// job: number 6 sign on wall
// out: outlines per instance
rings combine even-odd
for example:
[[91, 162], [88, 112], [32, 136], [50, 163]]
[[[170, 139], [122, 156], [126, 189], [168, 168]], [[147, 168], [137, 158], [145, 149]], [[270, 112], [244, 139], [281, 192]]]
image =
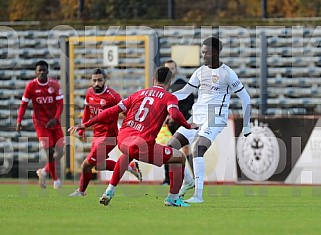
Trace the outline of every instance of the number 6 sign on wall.
[[118, 47], [116, 46], [104, 46], [103, 49], [103, 54], [104, 58], [103, 62], [104, 66], [117, 66], [119, 64], [118, 59]]

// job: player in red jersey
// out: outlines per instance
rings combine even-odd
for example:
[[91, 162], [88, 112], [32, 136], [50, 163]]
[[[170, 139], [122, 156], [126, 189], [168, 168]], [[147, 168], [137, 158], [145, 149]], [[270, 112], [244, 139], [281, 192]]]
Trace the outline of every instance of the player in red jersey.
[[178, 101], [176, 97], [166, 90], [170, 85], [171, 81], [171, 73], [169, 69], [164, 67], [156, 68], [154, 79], [154, 87], [141, 90], [134, 93], [114, 107], [105, 110], [94, 118], [87, 122], [80, 125], [69, 128], [70, 133], [74, 133], [80, 129], [84, 129], [98, 122], [105, 122], [116, 117], [114, 115], [125, 111], [126, 116], [123, 122], [117, 139], [119, 148], [122, 153], [116, 164], [110, 183], [105, 192], [100, 199], [100, 204], [108, 205], [115, 192], [115, 189], [123, 175], [130, 160], [135, 159], [158, 166], [165, 164], [170, 164], [170, 191], [164, 203], [169, 206], [190, 206], [178, 197], [178, 193], [182, 183], [186, 157], [183, 153], [170, 147], [164, 146], [156, 143], [155, 140], [168, 114], [176, 121], [186, 128], [197, 128], [197, 125], [187, 123], [183, 115], [178, 108]]
[[54, 181], [54, 188], [58, 189], [62, 186], [56, 172], [56, 165], [60, 160], [64, 153], [64, 135], [61, 126], [60, 119], [63, 109], [63, 96], [58, 80], [47, 76], [49, 71], [47, 62], [40, 60], [35, 64], [35, 72], [36, 78], [35, 78], [27, 83], [18, 112], [17, 120], [16, 131], [20, 132], [22, 128], [21, 123], [29, 102], [31, 99], [33, 106], [33, 122], [41, 147], [44, 148], [47, 155], [48, 161], [44, 168], [36, 170], [39, 178], [39, 184], [41, 188], [46, 188], [46, 183], [45, 179], [48, 172]]
[[[117, 124], [118, 118], [118, 113], [114, 118], [102, 123], [97, 123], [93, 128], [93, 138], [90, 152], [84, 160], [81, 166], [81, 174], [79, 184], [79, 188], [68, 196], [84, 196], [87, 187], [92, 177], [92, 168], [96, 166], [96, 170], [106, 170], [113, 171], [116, 163], [114, 160], [108, 159], [108, 155], [116, 145], [116, 139], [118, 132], [118, 128]], [[85, 100], [85, 106], [82, 118], [82, 123], [84, 123], [96, 116], [104, 110], [118, 104], [121, 100], [121, 96], [106, 84], [107, 76], [104, 70], [97, 67], [92, 73], [91, 78], [92, 87], [87, 90]], [[132, 161], [128, 167], [128, 171], [138, 178], [140, 182], [142, 178], [137, 162]], [[83, 138], [86, 136], [84, 130], [79, 130], [78, 135]]]

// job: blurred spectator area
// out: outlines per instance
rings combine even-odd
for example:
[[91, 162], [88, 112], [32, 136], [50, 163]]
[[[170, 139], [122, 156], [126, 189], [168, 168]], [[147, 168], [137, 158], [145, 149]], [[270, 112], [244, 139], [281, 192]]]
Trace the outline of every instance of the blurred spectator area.
[[[200, 28], [192, 27], [165, 27], [161, 29], [152, 29], [158, 38], [159, 59], [155, 64], [162, 64], [172, 57], [172, 46], [179, 45], [200, 45], [203, 38], [211, 35], [219, 36], [223, 43], [223, 49], [221, 55], [221, 60], [235, 70], [252, 97], [253, 115], [259, 114], [260, 104], [260, 59], [261, 49], [259, 35], [261, 31], [266, 32], [268, 45], [267, 57], [268, 71], [268, 115], [296, 115], [321, 114], [321, 81], [320, 77], [321, 67], [321, 48], [320, 44], [321, 32], [318, 28], [288, 27], [245, 28], [237, 27], [204, 27]], [[60, 61], [61, 51], [58, 44], [58, 35], [83, 36], [91, 32], [73, 30], [69, 31], [11, 31], [0, 31], [0, 131], [1, 144], [6, 144], [4, 138], [10, 138], [14, 144], [13, 149], [19, 150], [22, 157], [25, 150], [25, 156], [39, 157], [39, 149], [31, 118], [32, 113], [30, 104], [22, 123], [25, 128], [21, 135], [30, 137], [27, 144], [18, 145], [18, 138], [14, 132], [17, 110], [27, 81], [34, 78], [34, 63], [42, 58], [50, 64], [50, 76], [60, 79]], [[144, 49], [137, 45], [134, 49], [125, 44], [119, 44], [120, 57], [119, 66], [107, 69], [111, 79], [107, 82], [124, 97], [144, 87]], [[89, 80], [91, 68], [96, 67], [103, 67], [103, 58], [99, 47], [90, 46], [83, 49], [79, 48], [75, 50], [75, 85], [74, 98], [80, 112], [82, 107], [86, 89], [90, 84]], [[130, 30], [96, 30], [94, 35], [135, 35], [146, 34], [145, 29], [134, 29], [132, 26]], [[189, 78], [198, 66], [179, 66], [179, 72], [182, 77]], [[241, 114], [241, 104], [239, 99], [231, 99], [231, 114]], [[186, 52], [186, 57], [191, 56]], [[80, 123], [80, 117], [76, 122]]]

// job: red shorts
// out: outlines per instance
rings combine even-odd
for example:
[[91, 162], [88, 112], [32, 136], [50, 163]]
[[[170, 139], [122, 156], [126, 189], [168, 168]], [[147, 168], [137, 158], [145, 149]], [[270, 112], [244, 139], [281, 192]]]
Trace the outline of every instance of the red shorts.
[[63, 148], [65, 144], [64, 134], [61, 127], [60, 128], [50, 129], [40, 126], [35, 126], [35, 128], [41, 147], [45, 149], [53, 147], [59, 148]]
[[147, 143], [143, 138], [135, 136], [131, 136], [125, 137], [118, 136], [118, 146], [121, 152], [131, 158], [158, 166], [162, 166], [162, 165], [167, 163], [173, 154], [173, 149], [170, 147], [155, 143]]
[[108, 155], [113, 149], [117, 144], [117, 140], [116, 137], [93, 137], [90, 153], [87, 155], [86, 160], [91, 164], [95, 165], [99, 165], [103, 163], [109, 157]]

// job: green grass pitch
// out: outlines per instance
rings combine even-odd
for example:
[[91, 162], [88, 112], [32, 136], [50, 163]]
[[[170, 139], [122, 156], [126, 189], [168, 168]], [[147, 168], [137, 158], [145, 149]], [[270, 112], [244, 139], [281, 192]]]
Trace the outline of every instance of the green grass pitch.
[[[321, 234], [321, 187], [295, 186], [236, 186], [232, 185], [220, 186], [205, 186], [204, 198], [205, 202], [201, 204], [194, 204], [187, 208], [164, 207], [163, 202], [169, 186], [151, 185], [119, 185], [116, 194], [108, 207], [98, 204], [99, 197], [105, 189], [105, 185], [99, 184], [90, 184], [86, 196], [73, 198], [67, 196], [77, 188], [76, 184], [66, 184], [60, 191], [55, 191], [50, 184], [46, 190], [39, 189], [35, 181], [30, 180], [27, 186], [24, 181], [13, 184], [5, 184], [0, 182], [0, 235], [24, 234], [43, 235], [60, 234], [65, 235], [78, 234], [148, 235], [163, 235], [180, 234], [184, 235], [239, 234], [249, 235], [268, 234]], [[188, 192], [187, 197], [191, 196], [192, 192]]]

